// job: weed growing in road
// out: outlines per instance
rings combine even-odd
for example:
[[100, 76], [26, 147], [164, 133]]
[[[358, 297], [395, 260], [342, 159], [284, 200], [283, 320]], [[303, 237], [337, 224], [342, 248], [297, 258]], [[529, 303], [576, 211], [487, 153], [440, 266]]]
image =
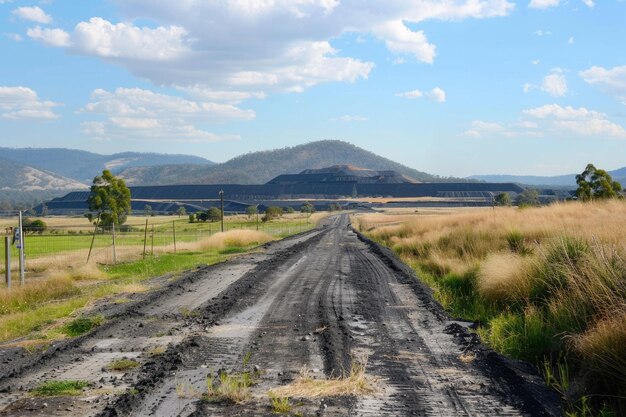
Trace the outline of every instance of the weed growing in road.
[[207, 395], [206, 399], [211, 402], [219, 402], [223, 401], [238, 404], [248, 401], [251, 397], [250, 388], [254, 383], [254, 375], [249, 372], [236, 373], [230, 374], [226, 372], [219, 372], [216, 378], [211, 374], [207, 380]]
[[104, 322], [104, 318], [101, 316], [95, 316], [93, 317], [80, 317], [75, 319], [68, 323], [62, 328], [62, 332], [68, 336], [72, 337], [76, 337], [86, 333], [96, 327], [100, 325]]
[[272, 412], [276, 414], [285, 414], [291, 412], [292, 406], [288, 397], [278, 397], [271, 394], [269, 395]]
[[136, 368], [140, 365], [136, 360], [128, 359], [118, 359], [110, 363], [106, 368], [107, 370], [120, 372]]
[[359, 396], [369, 394], [375, 392], [372, 379], [366, 375], [366, 366], [365, 361], [353, 361], [350, 372], [347, 376], [341, 378], [327, 379], [316, 379], [311, 376], [307, 369], [303, 368], [298, 378], [292, 384], [275, 388], [268, 392], [269, 397], [284, 398], [294, 397], [301, 398], [317, 398], [348, 395]]
[[164, 346], [158, 346], [154, 347], [148, 351], [148, 355], [153, 356], [159, 355], [165, 353], [166, 349], [166, 347]]
[[82, 394], [84, 388], [86, 388], [90, 385], [87, 381], [67, 380], [65, 381], [49, 381], [41, 384], [36, 388], [31, 391], [31, 394], [38, 396], [76, 396]]

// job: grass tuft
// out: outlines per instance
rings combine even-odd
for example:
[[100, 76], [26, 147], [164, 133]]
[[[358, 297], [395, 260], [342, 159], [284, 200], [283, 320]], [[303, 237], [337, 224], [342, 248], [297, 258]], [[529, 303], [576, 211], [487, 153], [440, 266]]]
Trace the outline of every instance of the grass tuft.
[[115, 360], [105, 367], [107, 370], [121, 372], [136, 368], [140, 365], [136, 360], [128, 359], [121, 359]]
[[254, 383], [254, 376], [249, 372], [236, 373], [230, 374], [226, 372], [220, 372], [215, 378], [212, 374], [207, 380], [207, 400], [211, 402], [228, 402], [236, 404], [241, 404], [247, 402], [251, 397], [250, 388]]
[[87, 381], [68, 380], [63, 381], [49, 381], [41, 384], [31, 391], [31, 395], [48, 397], [49, 396], [74, 396], [81, 395], [84, 388], [86, 388], [90, 385]]
[[277, 397], [271, 394], [269, 395], [271, 408], [274, 414], [283, 414], [290, 413], [293, 407], [288, 397]]
[[86, 333], [99, 326], [104, 322], [104, 318], [101, 316], [96, 316], [92, 317], [80, 317], [73, 320], [68, 323], [62, 327], [62, 332], [68, 336], [72, 337], [76, 337]]
[[302, 369], [299, 376], [292, 384], [275, 388], [268, 392], [269, 398], [288, 398], [292, 397], [303, 398], [316, 398], [353, 395], [351, 396], [360, 396], [373, 393], [375, 391], [372, 379], [366, 375], [366, 364], [358, 361], [353, 361], [351, 369], [349, 374], [341, 378], [327, 379], [314, 379], [306, 369]]

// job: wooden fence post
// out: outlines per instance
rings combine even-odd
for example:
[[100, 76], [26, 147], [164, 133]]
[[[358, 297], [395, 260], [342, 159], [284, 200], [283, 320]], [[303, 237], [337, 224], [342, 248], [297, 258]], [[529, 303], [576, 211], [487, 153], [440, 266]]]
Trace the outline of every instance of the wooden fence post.
[[174, 249], [174, 253], [176, 253], [177, 252], [176, 247], [176, 236], [175, 221], [173, 221], [173, 233]]
[[115, 223], [113, 223], [112, 226], [112, 236], [113, 254], [113, 264], [116, 264], [116, 242], [115, 227]]
[[10, 289], [11, 287], [11, 240], [10, 236], [5, 236], [5, 271], [7, 288]]
[[144, 232], [144, 237], [143, 254], [142, 259], [145, 259], [146, 253], [147, 234], [148, 220], [148, 219], [146, 219], [146, 222]]

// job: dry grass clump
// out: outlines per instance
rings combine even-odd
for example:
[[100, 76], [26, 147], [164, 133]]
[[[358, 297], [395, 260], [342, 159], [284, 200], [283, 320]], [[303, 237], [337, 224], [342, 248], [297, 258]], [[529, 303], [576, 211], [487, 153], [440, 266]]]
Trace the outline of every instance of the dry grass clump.
[[307, 369], [303, 369], [298, 377], [292, 384], [276, 388], [269, 391], [270, 397], [277, 398], [317, 398], [339, 396], [359, 396], [374, 393], [374, 389], [372, 379], [366, 375], [366, 365], [354, 360], [349, 374], [343, 378], [327, 379], [316, 379], [311, 376]]
[[488, 256], [481, 265], [478, 275], [477, 288], [480, 295], [493, 302], [500, 303], [504, 303], [517, 300], [528, 300], [531, 294], [532, 285], [531, 280], [532, 268], [532, 264], [529, 259], [516, 254], [508, 253], [495, 253]]
[[255, 244], [262, 244], [273, 240], [272, 236], [263, 232], [252, 230], [247, 230], [233, 230], [215, 234], [200, 242], [200, 246], [203, 250], [212, 249], [223, 249], [231, 247], [243, 247]]
[[31, 309], [51, 299], [57, 299], [69, 297], [78, 294], [79, 290], [70, 278], [66, 277], [59, 277], [50, 279], [37, 281], [29, 281], [23, 286], [15, 286], [11, 289], [3, 288], [0, 289], [0, 315], [10, 314]]
[[618, 387], [616, 394], [620, 396], [626, 396], [626, 309], [619, 314], [600, 320], [596, 325], [585, 332], [573, 338], [573, 344], [576, 352], [581, 356], [585, 371], [589, 372], [592, 385], [596, 387], [601, 387], [605, 390]]

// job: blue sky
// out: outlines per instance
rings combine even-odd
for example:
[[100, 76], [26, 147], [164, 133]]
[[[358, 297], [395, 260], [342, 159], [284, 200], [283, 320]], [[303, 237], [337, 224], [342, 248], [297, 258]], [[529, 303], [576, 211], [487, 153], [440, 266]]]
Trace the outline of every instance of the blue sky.
[[388, 1], [354, 0], [177, 0], [42, 1], [0, 0], [0, 145], [14, 147], [69, 147], [104, 153], [131, 151], [195, 154], [219, 162], [246, 152], [290, 146], [321, 139], [342, 139], [415, 168], [435, 174], [461, 176], [492, 173], [553, 175], [581, 171], [589, 161], [608, 170], [626, 166], [626, 1], [620, 0], [456, 0]]

